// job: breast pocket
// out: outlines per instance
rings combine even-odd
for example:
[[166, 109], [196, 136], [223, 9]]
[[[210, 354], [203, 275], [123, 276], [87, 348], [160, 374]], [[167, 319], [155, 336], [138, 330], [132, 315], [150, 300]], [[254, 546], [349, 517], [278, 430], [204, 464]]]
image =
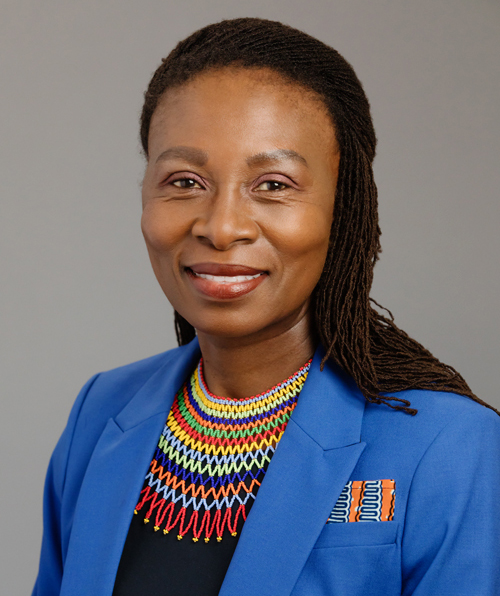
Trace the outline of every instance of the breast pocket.
[[401, 588], [400, 550], [397, 540], [399, 523], [395, 522], [357, 522], [353, 523], [334, 523], [325, 525], [301, 573], [292, 593], [293, 596], [399, 596]]

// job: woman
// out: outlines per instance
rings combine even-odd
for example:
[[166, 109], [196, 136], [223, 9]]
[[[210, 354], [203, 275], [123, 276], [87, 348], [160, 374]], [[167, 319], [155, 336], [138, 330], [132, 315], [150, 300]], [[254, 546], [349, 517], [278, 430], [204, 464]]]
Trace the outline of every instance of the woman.
[[81, 391], [51, 462], [46, 484], [41, 565], [34, 595], [214, 594], [232, 595], [473, 594], [500, 594], [500, 511], [493, 487], [500, 482], [500, 425], [497, 413], [475, 396], [457, 371], [441, 363], [373, 307], [368, 298], [379, 247], [376, 190], [371, 169], [376, 142], [367, 99], [350, 65], [334, 50], [303, 33], [276, 22], [238, 18], [203, 28], [179, 44], [157, 69], [146, 92], [140, 133], [147, 162], [143, 186], [142, 228], [156, 277], [176, 312], [178, 349], [93, 377]]

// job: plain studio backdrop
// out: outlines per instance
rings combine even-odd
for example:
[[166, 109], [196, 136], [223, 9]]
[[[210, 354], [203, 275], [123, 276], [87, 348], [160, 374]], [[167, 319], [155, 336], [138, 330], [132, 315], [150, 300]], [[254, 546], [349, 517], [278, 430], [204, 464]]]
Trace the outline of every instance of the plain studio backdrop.
[[138, 121], [143, 94], [152, 72], [178, 41], [196, 29], [225, 17], [256, 16], [280, 20], [308, 32], [336, 48], [352, 63], [370, 99], [379, 142], [375, 171], [379, 192], [383, 255], [375, 270], [373, 297], [394, 312], [397, 323], [444, 361], [456, 367], [480, 397], [500, 407], [497, 377], [500, 346], [499, 296], [500, 216], [498, 192], [500, 185], [500, 3], [496, 0], [258, 0], [76, 0], [2, 0], [0, 11], [0, 221], [2, 326], [1, 331], [1, 550], [0, 593], [10, 596], [29, 594], [36, 575], [42, 528], [42, 487], [49, 458], [79, 388], [92, 374], [175, 347], [171, 309], [152, 274], [140, 231], [140, 183], [144, 165], [138, 142]]

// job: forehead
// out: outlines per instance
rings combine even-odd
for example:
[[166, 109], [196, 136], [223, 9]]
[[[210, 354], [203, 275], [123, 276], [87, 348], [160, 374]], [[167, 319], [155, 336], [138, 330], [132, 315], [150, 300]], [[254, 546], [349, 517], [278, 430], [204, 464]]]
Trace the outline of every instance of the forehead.
[[223, 88], [235, 91], [244, 89], [246, 93], [257, 94], [261, 91], [268, 93], [272, 92], [277, 95], [288, 97], [291, 102], [302, 102], [328, 115], [328, 111], [322, 97], [312, 89], [295, 81], [281, 73], [270, 68], [252, 67], [226, 66], [228, 67], [211, 68], [196, 75], [187, 82], [166, 91], [160, 101], [159, 105], [176, 97], [184, 97], [194, 91], [215, 91]]
[[185, 135], [197, 131], [200, 135], [204, 131], [214, 135], [214, 129], [227, 136], [242, 134], [258, 134], [262, 138], [268, 136], [281, 136], [284, 140], [299, 136], [302, 142], [317, 140], [319, 134], [336, 147], [334, 125], [323, 100], [318, 94], [270, 69], [226, 67], [201, 73], [185, 84], [168, 90], [161, 99], [152, 117], [149, 142], [154, 141], [155, 133], [174, 135], [181, 133]]

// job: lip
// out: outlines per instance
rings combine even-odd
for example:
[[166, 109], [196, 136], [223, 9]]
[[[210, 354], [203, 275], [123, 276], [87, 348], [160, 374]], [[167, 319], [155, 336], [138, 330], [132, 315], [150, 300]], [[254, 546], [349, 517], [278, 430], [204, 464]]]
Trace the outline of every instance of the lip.
[[[235, 264], [203, 263], [198, 263], [184, 267], [187, 275], [187, 276], [197, 291], [206, 296], [214, 299], [227, 300], [241, 297], [251, 292], [259, 286], [268, 275], [266, 271], [243, 265]], [[243, 276], [253, 276], [252, 279], [231, 281], [226, 278], [230, 277], [240, 277]], [[225, 279], [221, 280], [207, 279], [198, 275], [218, 276]]]

